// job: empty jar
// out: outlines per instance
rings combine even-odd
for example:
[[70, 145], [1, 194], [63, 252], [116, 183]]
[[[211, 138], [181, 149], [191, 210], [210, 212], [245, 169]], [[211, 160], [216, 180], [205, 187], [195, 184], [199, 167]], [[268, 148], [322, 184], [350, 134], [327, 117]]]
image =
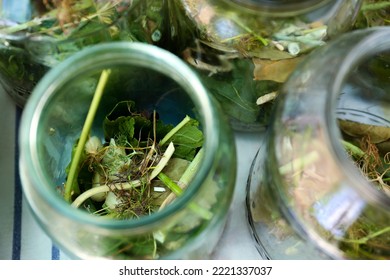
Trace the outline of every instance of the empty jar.
[[272, 124], [267, 135], [266, 145], [260, 149], [253, 164], [248, 185], [247, 202], [250, 224], [257, 248], [263, 257], [274, 259], [390, 259], [390, 190], [387, 182], [388, 170], [390, 115], [390, 27], [377, 27], [352, 32], [341, 36], [330, 44], [312, 53], [293, 73], [284, 85], [275, 107]]

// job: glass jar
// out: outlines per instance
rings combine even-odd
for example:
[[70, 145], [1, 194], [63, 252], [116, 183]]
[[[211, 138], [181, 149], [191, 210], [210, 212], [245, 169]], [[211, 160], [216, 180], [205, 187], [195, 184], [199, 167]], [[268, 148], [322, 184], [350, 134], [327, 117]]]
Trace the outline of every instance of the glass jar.
[[266, 143], [259, 151], [253, 163], [248, 182], [247, 199], [250, 226], [259, 251], [264, 258], [276, 259], [390, 259], [390, 188], [386, 183], [388, 164], [390, 117], [390, 27], [374, 27], [345, 34], [326, 46], [313, 52], [293, 73], [282, 88], [273, 116], [274, 121], [268, 132]]
[[338, 1], [322, 0], [292, 1], [218, 0], [174, 0], [176, 18], [171, 17], [171, 25], [177, 40], [175, 52], [194, 68], [198, 71], [204, 83], [209, 90], [218, 100], [229, 118], [234, 129], [244, 131], [256, 131], [264, 129], [269, 123], [269, 116], [273, 102], [281, 85], [299, 62], [314, 48], [324, 45], [327, 41], [348, 30], [352, 27], [359, 10], [361, 1], [357, 0]]
[[[62, 62], [47, 73], [37, 85], [23, 111], [20, 128], [20, 173], [24, 194], [37, 220], [44, 230], [70, 257], [83, 259], [96, 258], [121, 259], [204, 259], [209, 258], [223, 231], [234, 189], [236, 170], [236, 155], [233, 135], [222, 114], [218, 104], [209, 96], [196, 75], [176, 56], [158, 47], [138, 42], [109, 42], [86, 48]], [[113, 219], [92, 215], [88, 210], [71, 206], [62, 195], [73, 148], [81, 133], [101, 72], [108, 68], [111, 72], [108, 79], [89, 134], [102, 139], [106, 136], [102, 124], [118, 104], [132, 100], [138, 107], [139, 116], [152, 116], [167, 124], [177, 125], [187, 116], [196, 119], [204, 136], [202, 144], [203, 154], [195, 167], [191, 167], [193, 176], [184, 192], [169, 205], [150, 214], [130, 219]], [[132, 107], [126, 105], [130, 114]]]
[[358, 16], [356, 20], [354, 25], [354, 29], [361, 29], [373, 27], [378, 26], [389, 26], [390, 24], [388, 19], [390, 16], [390, 8], [389, 3], [383, 2], [379, 0], [363, 0], [361, 8]]
[[97, 0], [85, 0], [81, 1], [67, 0], [60, 1], [54, 0], [35, 1], [25, 0], [15, 1], [7, 0], [1, 2], [0, 11], [0, 83], [6, 93], [12, 96], [18, 106], [23, 107], [35, 85], [48, 70], [69, 56], [79, 51], [84, 47], [108, 41], [137, 41], [146, 42], [159, 41], [162, 31], [162, 16], [158, 15], [162, 7], [163, 0], [136, 1], [120, 0], [101, 1]]

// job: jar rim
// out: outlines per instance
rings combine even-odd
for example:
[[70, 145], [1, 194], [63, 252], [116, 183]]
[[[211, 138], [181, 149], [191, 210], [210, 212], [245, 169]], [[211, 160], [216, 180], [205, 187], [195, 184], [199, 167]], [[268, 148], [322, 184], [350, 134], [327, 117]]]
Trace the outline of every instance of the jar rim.
[[[337, 99], [347, 78], [350, 76], [351, 70], [355, 68], [371, 56], [386, 51], [390, 51], [390, 29], [385, 27], [372, 27], [374, 28], [364, 30], [354, 31], [356, 33], [367, 33], [365, 37], [352, 47], [339, 65], [334, 76], [335, 80], [331, 88], [331, 98], [327, 99], [325, 104], [327, 112], [336, 112]], [[353, 174], [353, 176], [348, 176], [355, 187], [371, 202], [378, 205], [383, 208], [390, 210], [390, 197], [384, 194], [379, 189], [373, 188], [367, 180], [361, 180], [362, 176], [345, 153], [345, 149], [337, 139], [341, 139], [341, 132], [336, 120], [335, 114], [326, 114], [326, 124], [330, 139], [330, 144], [334, 152], [335, 158], [338, 162], [338, 166], [347, 174]], [[386, 121], [390, 124], [390, 120]]]
[[[218, 149], [220, 120], [210, 97], [197, 75], [183, 62], [177, 57], [167, 51], [152, 45], [136, 42], [108, 42], [86, 48], [65, 60], [48, 72], [37, 85], [24, 109], [21, 120], [19, 138], [22, 188], [34, 188], [37, 192], [50, 206], [63, 215], [78, 222], [96, 226], [101, 226], [107, 229], [133, 229], [146, 226], [152, 226], [156, 223], [168, 218], [187, 205], [190, 200], [196, 195], [212, 166], [215, 154]], [[172, 77], [187, 93], [198, 111], [204, 135], [204, 156], [198, 171], [183, 194], [177, 202], [157, 212], [138, 219], [121, 220], [109, 219], [100, 219], [80, 210], [74, 208], [55, 192], [54, 183], [49, 181], [43, 173], [43, 164], [38, 159], [37, 134], [40, 117], [52, 95], [63, 85], [77, 75], [72, 70], [78, 69], [77, 73], [84, 72], [86, 63], [91, 63], [98, 68], [104, 63], [117, 64], [125, 64], [144, 67], [162, 74], [173, 73]], [[53, 189], [53, 192], [47, 192], [47, 189]]]

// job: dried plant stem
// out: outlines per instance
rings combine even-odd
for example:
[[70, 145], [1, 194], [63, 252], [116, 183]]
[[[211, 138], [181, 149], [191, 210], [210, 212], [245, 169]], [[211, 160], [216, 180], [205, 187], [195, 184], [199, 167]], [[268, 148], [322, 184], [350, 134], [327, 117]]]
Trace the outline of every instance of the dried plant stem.
[[[205, 149], [201, 148], [196, 155], [184, 172], [180, 178], [177, 184], [183, 191], [186, 187], [187, 187], [189, 183], [193, 178], [197, 172], [202, 159], [204, 154], [204, 150]], [[171, 193], [163, 202], [160, 207], [159, 210], [160, 211], [168, 205], [176, 198], [176, 194], [175, 193]]]

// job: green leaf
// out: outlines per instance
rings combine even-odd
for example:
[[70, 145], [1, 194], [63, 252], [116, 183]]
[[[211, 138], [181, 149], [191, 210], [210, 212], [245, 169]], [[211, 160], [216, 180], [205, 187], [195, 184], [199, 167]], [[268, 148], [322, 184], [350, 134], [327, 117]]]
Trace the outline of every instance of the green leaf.
[[[124, 139], [130, 143], [135, 144], [140, 139], [146, 140], [147, 139], [153, 137], [153, 123], [151, 119], [146, 116], [146, 114], [142, 114], [136, 107], [134, 101], [123, 101], [116, 104], [112, 111], [107, 115], [103, 122], [104, 136], [107, 141], [112, 138], [119, 139]], [[174, 126], [170, 124], [165, 124], [160, 120], [156, 120], [156, 141], [164, 137]]]
[[[111, 256], [115, 259], [130, 259], [134, 258], [141, 259], [152, 259], [156, 258], [156, 242], [152, 235], [147, 234], [142, 236], [126, 237], [118, 236], [103, 238], [99, 241], [102, 247], [106, 249], [105, 256]], [[85, 241], [89, 243], [91, 241], [87, 240]]]
[[180, 129], [171, 137], [170, 141], [172, 141], [175, 147], [175, 151], [174, 156], [184, 159], [188, 160], [192, 160], [195, 156], [196, 152], [203, 144], [203, 135], [202, 131], [198, 127], [200, 123], [192, 118], [189, 122]]
[[133, 117], [127, 116], [129, 117], [120, 117], [113, 121], [104, 121], [104, 133], [105, 139], [109, 139], [113, 138], [117, 139], [124, 135], [128, 141], [132, 139], [134, 136], [134, 130], [135, 120]]
[[113, 138], [117, 139], [125, 136], [126, 140], [129, 141], [134, 137], [135, 125], [135, 121], [134, 117], [130, 115], [132, 111], [135, 113], [134, 102], [130, 101], [126, 101], [124, 102], [119, 102], [113, 109], [106, 117], [103, 122], [104, 136], [106, 140]]

